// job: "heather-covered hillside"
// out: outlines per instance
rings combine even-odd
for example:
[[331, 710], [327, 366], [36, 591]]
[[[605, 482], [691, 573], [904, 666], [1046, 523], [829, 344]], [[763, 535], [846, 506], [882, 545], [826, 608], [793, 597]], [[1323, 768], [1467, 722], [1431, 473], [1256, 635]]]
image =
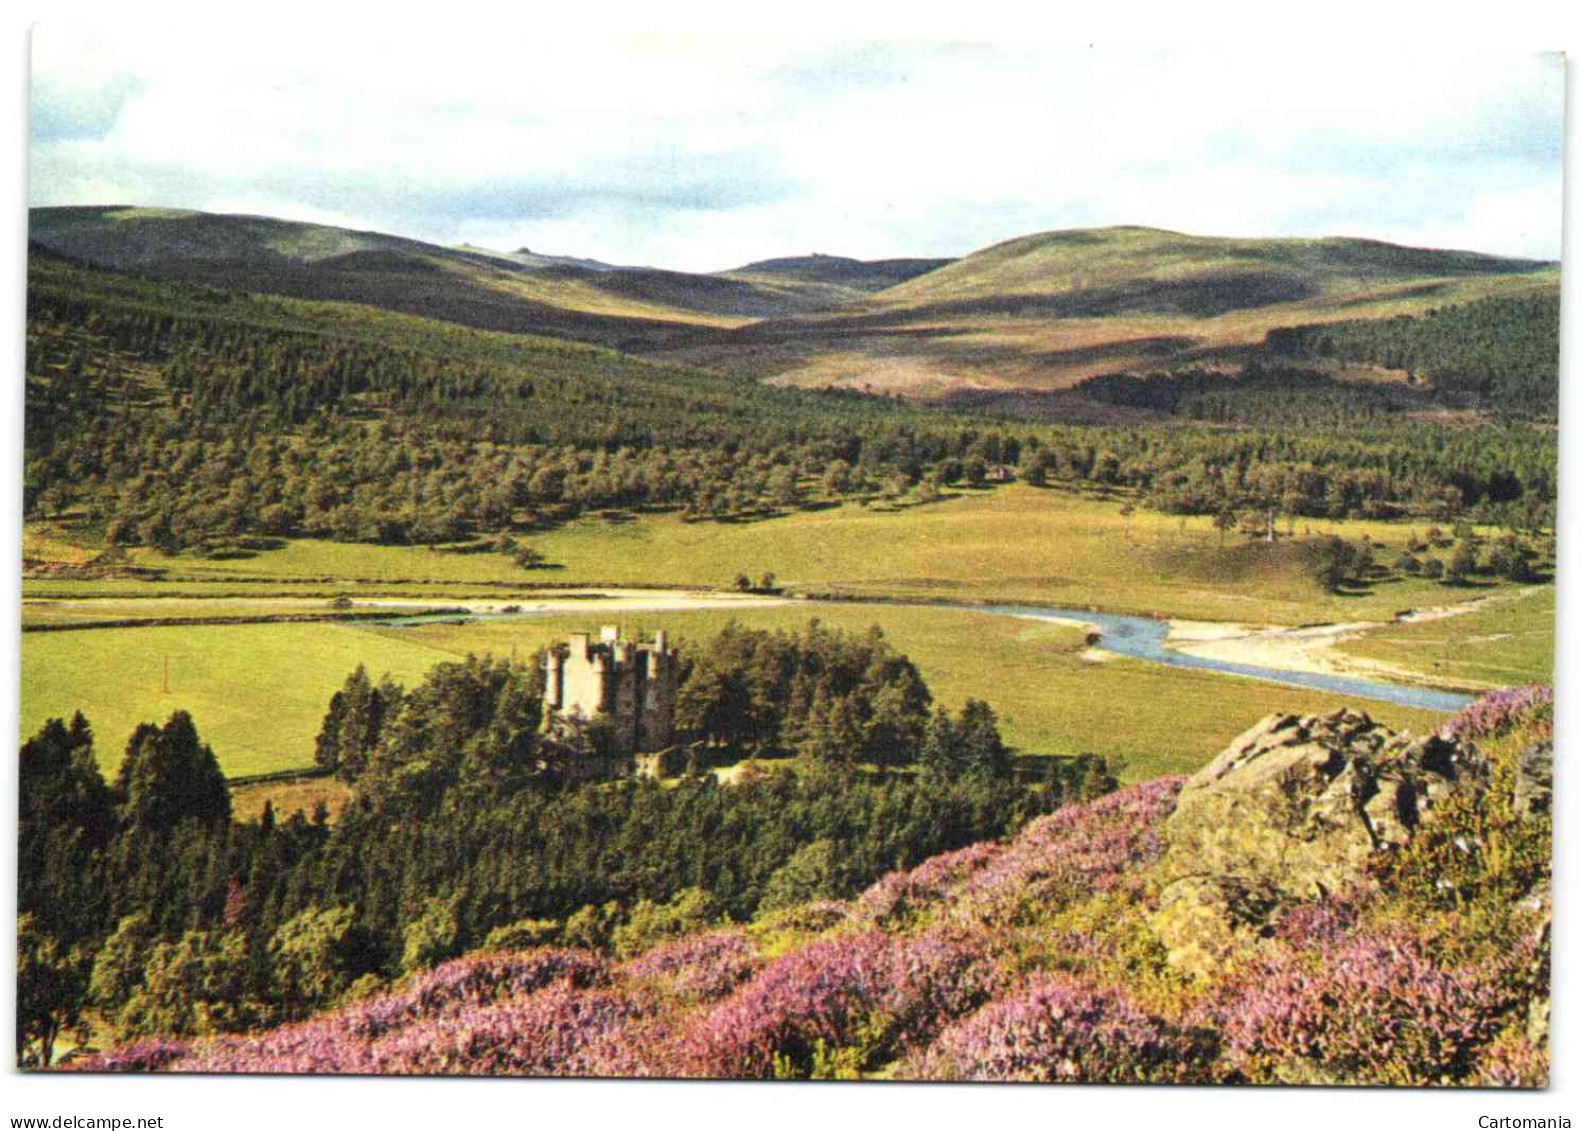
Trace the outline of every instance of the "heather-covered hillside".
[[1541, 1086], [1546, 1081], [1549, 948], [1549, 743], [1552, 693], [1541, 687], [1487, 697], [1426, 738], [1394, 735], [1359, 713], [1266, 718], [1191, 779], [1162, 778], [1033, 820], [1006, 843], [981, 843], [884, 877], [852, 901], [807, 903], [679, 935], [651, 915], [648, 933], [619, 935], [608, 953], [548, 946], [473, 954], [387, 987], [360, 985], [338, 1010], [271, 1031], [191, 1042], [147, 1041], [78, 1063], [95, 1070], [409, 1073], [1126, 1082], [1214, 1082]]

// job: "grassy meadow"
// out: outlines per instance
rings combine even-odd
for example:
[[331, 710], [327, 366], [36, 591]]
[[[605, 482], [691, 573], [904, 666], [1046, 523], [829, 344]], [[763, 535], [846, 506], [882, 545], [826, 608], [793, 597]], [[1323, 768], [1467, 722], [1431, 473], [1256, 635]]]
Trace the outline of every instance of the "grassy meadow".
[[298, 781], [276, 781], [247, 783], [231, 786], [232, 816], [240, 822], [260, 819], [266, 804], [281, 818], [299, 812], [310, 816], [320, 802], [324, 803], [332, 819], [338, 816], [352, 797], [351, 787], [333, 778], [317, 777]]
[[[1405, 577], [1338, 594], [1325, 593], [1312, 579], [1282, 521], [1275, 545], [1232, 534], [1222, 540], [1207, 517], [1184, 518], [1140, 510], [1123, 516], [1127, 497], [1018, 485], [958, 493], [932, 505], [901, 507], [851, 505], [743, 523], [685, 522], [674, 514], [585, 519], [523, 539], [544, 554], [551, 568], [523, 571], [502, 554], [458, 555], [413, 548], [298, 540], [248, 559], [213, 561], [134, 550], [137, 563], [169, 570], [163, 583], [29, 581], [26, 595], [108, 594], [192, 592], [196, 581], [224, 583], [224, 592], [266, 594], [272, 579], [300, 594], [304, 585], [328, 594], [339, 580], [441, 596], [442, 585], [463, 588], [467, 583], [568, 584], [728, 587], [740, 571], [756, 578], [771, 570], [782, 584], [802, 591], [857, 595], [1014, 600], [1174, 617], [1294, 625], [1325, 621], [1388, 620], [1399, 609], [1452, 603], [1499, 590], [1496, 584], [1456, 587]], [[1295, 533], [1333, 533], [1355, 540], [1365, 534], [1377, 545], [1380, 563], [1392, 561], [1418, 526], [1366, 521], [1300, 520]]]
[[[312, 764], [313, 740], [331, 694], [358, 663], [414, 683], [435, 663], [450, 658], [416, 641], [386, 638], [356, 627], [336, 624], [275, 624], [252, 626], [167, 626], [28, 634], [22, 651], [21, 732], [25, 739], [48, 718], [81, 710], [93, 724], [103, 767], [111, 775], [118, 768], [127, 737], [139, 722], [163, 722], [174, 709], [189, 710], [229, 776], [239, 776], [305, 767]], [[170, 690], [163, 689], [168, 660]]]
[[1552, 681], [1555, 658], [1555, 590], [1546, 586], [1524, 595], [1494, 602], [1466, 615], [1387, 626], [1365, 637], [1339, 645], [1343, 652], [1365, 659], [1382, 661], [1436, 678], [1464, 681], [1470, 686], [1501, 686]]

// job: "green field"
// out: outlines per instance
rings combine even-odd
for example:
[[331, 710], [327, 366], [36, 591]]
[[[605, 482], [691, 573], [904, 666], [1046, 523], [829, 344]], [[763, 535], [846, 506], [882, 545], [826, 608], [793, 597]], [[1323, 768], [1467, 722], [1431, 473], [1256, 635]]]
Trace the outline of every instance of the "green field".
[[507, 555], [492, 553], [459, 554], [431, 551], [424, 547], [398, 547], [302, 539], [289, 542], [283, 549], [260, 552], [254, 557], [225, 560], [210, 560], [189, 556], [168, 557], [151, 550], [135, 550], [131, 557], [140, 564], [168, 569], [172, 575], [196, 579], [274, 578], [328, 581], [342, 579], [374, 583], [419, 580], [431, 583], [510, 582], [529, 585], [536, 581], [559, 582], [561, 570], [526, 571], [515, 565]]
[[1472, 613], [1442, 619], [1388, 626], [1362, 639], [1339, 645], [1344, 652], [1366, 659], [1382, 661], [1440, 679], [1466, 681], [1471, 686], [1492, 685], [1505, 686], [1553, 680], [1555, 656], [1555, 591], [1547, 586], [1527, 596], [1494, 602]]
[[[449, 658], [418, 642], [385, 638], [358, 627], [326, 624], [287, 625], [145, 627], [27, 635], [22, 654], [21, 729], [25, 738], [48, 718], [83, 711], [95, 728], [101, 761], [108, 774], [118, 767], [127, 737], [139, 722], [162, 721], [177, 708], [189, 710], [229, 776], [239, 776], [311, 765], [313, 741], [330, 695], [358, 662], [414, 682], [436, 662]], [[166, 661], [169, 665], [169, 692], [164, 691]]]
[[338, 613], [330, 601], [322, 598], [264, 595], [256, 597], [221, 598], [145, 596], [141, 597], [101, 598], [81, 594], [69, 599], [26, 599], [22, 607], [23, 628], [90, 625], [127, 620], [147, 621], [198, 620], [221, 618], [277, 618], [285, 616], [325, 616]]
[[[301, 540], [246, 560], [214, 561], [136, 551], [138, 563], [169, 569], [169, 580], [160, 583], [35, 581], [27, 594], [124, 593], [142, 583], [150, 593], [192, 591], [197, 579], [224, 583], [227, 592], [268, 592], [267, 584], [239, 586], [236, 578], [278, 578], [282, 585], [320, 578], [373, 579], [385, 592], [426, 579], [462, 587], [471, 582], [630, 584], [728, 587], [738, 573], [774, 572], [781, 584], [806, 591], [980, 599], [998, 598], [1166, 616], [1292, 625], [1327, 621], [1388, 620], [1399, 609], [1450, 603], [1497, 590], [1499, 586], [1456, 588], [1421, 579], [1397, 579], [1340, 595], [1325, 593], [1307, 574], [1294, 541], [1283, 539], [1272, 545], [1231, 535], [1223, 544], [1207, 517], [1183, 518], [1139, 510], [1123, 517], [1124, 497], [1017, 485], [965, 493], [932, 505], [897, 509], [851, 505], [746, 523], [687, 523], [671, 513], [618, 521], [590, 518], [526, 539], [557, 568], [523, 572], [501, 554], [452, 555], [420, 549]], [[1299, 521], [1296, 532], [1372, 538], [1382, 563], [1393, 560], [1417, 526], [1363, 521]], [[444, 587], [425, 584], [420, 591], [433, 596]]]
[[[229, 775], [245, 775], [310, 765], [314, 737], [330, 696], [358, 662], [411, 686], [434, 664], [473, 653], [524, 657], [570, 630], [595, 628], [601, 616], [588, 614], [475, 624], [378, 628], [340, 624], [161, 627], [30, 634], [23, 655], [22, 732], [30, 735], [46, 718], [82, 709], [94, 724], [107, 772], [117, 767], [125, 738], [139, 721], [161, 720], [177, 707], [189, 709]], [[1343, 699], [1231, 677], [1159, 667], [1135, 660], [1086, 660], [1083, 630], [960, 610], [797, 605], [753, 610], [647, 614], [625, 618], [629, 634], [664, 626], [684, 638], [705, 641], [732, 618], [754, 626], [800, 630], [811, 616], [853, 631], [878, 622], [898, 649], [913, 658], [943, 705], [956, 709], [969, 697], [986, 699], [1000, 712], [1008, 740], [1026, 754], [1096, 752], [1126, 760], [1129, 779], [1194, 769], [1264, 713], [1276, 710], [1329, 710]], [[1367, 708], [1385, 721], [1422, 731], [1435, 723], [1432, 714], [1378, 704]], [[168, 657], [170, 691], [161, 688]]]

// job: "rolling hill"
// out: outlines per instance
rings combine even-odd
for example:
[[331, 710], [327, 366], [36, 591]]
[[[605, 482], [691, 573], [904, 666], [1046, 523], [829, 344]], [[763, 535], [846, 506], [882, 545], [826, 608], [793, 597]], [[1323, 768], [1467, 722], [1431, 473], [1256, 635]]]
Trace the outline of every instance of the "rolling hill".
[[596, 259], [548, 254], [533, 251], [525, 246], [510, 252], [501, 252], [468, 244], [458, 245], [457, 250], [496, 259], [503, 259], [524, 267], [533, 268], [544, 268], [562, 266], [576, 267], [599, 272], [606, 272], [641, 269], [632, 267], [610, 264]]
[[982, 398], [1059, 391], [1092, 374], [1127, 369], [1147, 371], [1181, 363], [1235, 364], [1259, 347], [1269, 329], [1302, 324], [1394, 316], [1501, 294], [1556, 292], [1559, 276], [1557, 264], [1351, 239], [1219, 239], [1134, 227], [1047, 232], [997, 244], [835, 309], [742, 327], [720, 342], [699, 343], [682, 354], [688, 361], [786, 383], [864, 387], [920, 395]]
[[668, 345], [679, 334], [689, 343], [752, 320], [806, 312], [829, 301], [792, 282], [762, 281], [631, 268], [566, 257], [442, 247], [396, 236], [254, 216], [220, 215], [181, 210], [110, 206], [32, 209], [29, 240], [41, 248], [94, 265], [183, 282], [308, 299], [357, 302], [409, 314], [440, 318], [481, 329], [554, 335], [635, 350]]
[[[243, 291], [360, 303], [485, 329], [573, 338], [747, 379], [812, 387], [852, 387], [925, 398], [995, 403], [1032, 414], [1082, 417], [1095, 407], [1067, 390], [1086, 377], [1125, 370], [1146, 372], [1184, 365], [1231, 368], [1264, 351], [1268, 331], [1325, 323], [1385, 318], [1498, 297], [1558, 294], [1558, 264], [1355, 239], [1226, 239], [1134, 227], [1055, 231], [1013, 239], [958, 259], [861, 260], [821, 254], [764, 260], [714, 274], [696, 274], [559, 256], [443, 247], [395, 236], [259, 217], [111, 206], [32, 209], [29, 238], [40, 247], [100, 266]], [[1328, 365], [1338, 377], [1401, 380], [1406, 375], [1355, 358]]]

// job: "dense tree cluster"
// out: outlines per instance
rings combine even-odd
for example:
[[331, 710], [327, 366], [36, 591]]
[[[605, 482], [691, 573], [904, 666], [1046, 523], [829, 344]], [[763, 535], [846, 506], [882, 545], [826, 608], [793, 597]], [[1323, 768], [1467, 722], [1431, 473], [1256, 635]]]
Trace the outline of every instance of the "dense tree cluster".
[[1558, 405], [1560, 308], [1558, 291], [1520, 296], [1493, 296], [1469, 303], [1439, 307], [1422, 316], [1404, 315], [1389, 319], [1355, 320], [1270, 330], [1267, 339], [1270, 349], [1280, 355], [1373, 363], [1430, 379], [1435, 397], [1445, 403], [1486, 408], [1553, 419]]
[[[1187, 369], [1143, 377], [1121, 374], [1091, 378], [1079, 386], [1086, 395], [1112, 403], [1189, 415], [1194, 419], [1264, 425], [1242, 431], [1176, 429], [1166, 441], [1148, 446], [1148, 458], [1124, 458], [1116, 436], [1086, 476], [1141, 488], [1148, 506], [1170, 513], [1210, 515], [1247, 508], [1290, 516], [1395, 518], [1414, 516], [1442, 520], [1465, 513], [1513, 527], [1537, 528], [1553, 524], [1558, 449], [1552, 434], [1523, 423], [1489, 424], [1478, 429], [1450, 427], [1417, 419], [1397, 410], [1424, 407], [1422, 396], [1397, 388], [1342, 384], [1318, 371], [1267, 367], [1252, 362], [1235, 375]], [[1337, 408], [1335, 417], [1326, 416], [1320, 405]]]
[[357, 782], [363, 799], [389, 813], [420, 814], [431, 810], [449, 790], [463, 783], [470, 789], [509, 792], [523, 787], [536, 771], [535, 749], [542, 716], [543, 669], [540, 659], [528, 665], [471, 656], [463, 661], [436, 665], [419, 686], [409, 692], [386, 677], [374, 684], [360, 664], [332, 698], [316, 740], [315, 761], [347, 782]]
[[1431, 528], [1426, 539], [1410, 535], [1404, 548], [1389, 566], [1376, 559], [1376, 546], [1365, 536], [1354, 542], [1330, 535], [1303, 541], [1300, 550], [1315, 581], [1328, 592], [1341, 592], [1349, 585], [1363, 585], [1389, 573], [1390, 568], [1406, 576], [1420, 576], [1461, 586], [1481, 576], [1523, 584], [1540, 579], [1540, 555], [1527, 540], [1508, 533], [1489, 541], [1476, 536], [1471, 526], [1461, 523], [1457, 537], [1453, 540], [1437, 528]]
[[963, 707], [958, 718], [954, 719], [943, 709], [939, 709], [931, 720], [919, 750], [919, 762], [925, 772], [947, 780], [977, 779], [982, 780], [1004, 780], [1011, 775], [1012, 751], [1005, 744], [999, 731], [997, 718], [991, 706], [984, 701], [969, 699]]
[[1557, 452], [1550, 442], [1525, 427], [1441, 430], [1403, 426], [1392, 430], [1358, 431], [1346, 437], [1246, 434], [1205, 441], [1197, 458], [1147, 473], [1140, 485], [1147, 505], [1169, 514], [1218, 514], [1243, 510], [1290, 517], [1452, 520], [1460, 515], [1521, 530], [1553, 527]]
[[801, 634], [728, 626], [705, 648], [686, 659], [687, 670], [677, 698], [676, 725], [681, 732], [752, 751], [775, 750], [795, 752], [822, 763], [896, 765], [914, 762], [927, 725], [932, 695], [915, 667], [889, 645], [877, 625], [862, 637], [827, 628], [814, 619]]
[[1085, 379], [1077, 386], [1086, 397], [1105, 403], [1160, 412], [1188, 421], [1259, 426], [1320, 426], [1329, 428], [1380, 423], [1393, 414], [1432, 405], [1426, 393], [1381, 383], [1344, 383], [1319, 370], [1267, 365], [1253, 360], [1236, 372], [1191, 368], [1141, 375], [1129, 373], [1104, 374]]
[[[18, 1042], [37, 1063], [53, 1038], [91, 1015], [98, 1032], [123, 1040], [142, 1034], [230, 1031], [290, 1017], [468, 949], [534, 937], [631, 950], [641, 939], [702, 919], [743, 918], [805, 892], [843, 898], [892, 869], [1013, 830], [1029, 817], [1116, 784], [1100, 759], [1053, 760], [1051, 776], [1032, 787], [1007, 780], [1008, 754], [989, 708], [971, 703], [957, 720], [927, 714], [928, 694], [910, 663], [876, 635], [853, 638], [816, 627], [797, 637], [725, 633], [717, 652], [788, 664], [830, 702], [862, 697], [897, 728], [882, 742], [886, 759], [837, 755], [821, 744], [805, 745], [801, 771], [762, 772], [726, 786], [710, 775], [669, 785], [633, 780], [577, 786], [535, 770], [542, 670], [534, 665], [475, 659], [441, 665], [410, 691], [357, 670], [333, 699], [316, 746], [322, 764], [353, 780], [353, 798], [333, 826], [326, 812], [235, 822], [212, 756], [185, 713], [133, 733], [114, 786], [104, 782], [89, 723], [52, 721], [22, 747], [19, 900], [22, 971]], [[925, 772], [857, 772], [856, 759], [913, 762], [922, 754]], [[695, 655], [691, 671], [706, 684], [710, 676], [709, 649]], [[885, 705], [896, 694], [906, 710]]]

